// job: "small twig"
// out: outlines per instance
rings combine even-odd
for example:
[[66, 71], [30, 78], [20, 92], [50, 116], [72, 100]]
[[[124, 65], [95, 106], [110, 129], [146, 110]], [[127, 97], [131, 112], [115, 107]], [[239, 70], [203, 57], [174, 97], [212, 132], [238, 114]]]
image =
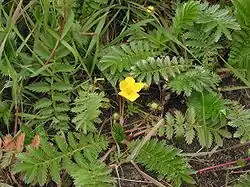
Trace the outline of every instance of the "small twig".
[[146, 129], [145, 125], [144, 127], [138, 127], [131, 129], [126, 130], [125, 133], [133, 133], [133, 132], [142, 130]]
[[[197, 174], [201, 173], [206, 172], [212, 171], [218, 168], [231, 166], [232, 165], [236, 164], [238, 161], [230, 161], [232, 162], [227, 162], [222, 164], [214, 165], [216, 166], [211, 166], [204, 168], [198, 170], [190, 174], [190, 175]], [[246, 158], [242, 159], [245, 161], [250, 161], [250, 157]]]
[[121, 187], [120, 177], [118, 169], [118, 168], [117, 164], [115, 167], [116, 173], [118, 178], [117, 179], [119, 187]]
[[14, 175], [10, 172], [10, 176], [12, 180], [18, 187], [22, 187], [17, 181]]
[[100, 159], [102, 162], [106, 160], [110, 153], [114, 151], [116, 149], [115, 145], [111, 147], [105, 154], [105, 155], [100, 158]]
[[[157, 186], [162, 187], [167, 187], [161, 183], [144, 172], [143, 172], [135, 162], [131, 161], [131, 162], [139, 173], [141, 174], [144, 179], [145, 177], [145, 179], [150, 181]], [[170, 186], [173, 186], [169, 184], [167, 184]]]
[[127, 160], [128, 162], [133, 160], [137, 155], [140, 150], [144, 145], [147, 141], [149, 141], [152, 136], [153, 136], [160, 126], [164, 124], [164, 119], [161, 119], [149, 132], [144, 138], [135, 148], [132, 152], [127, 158]]
[[245, 170], [247, 171], [232, 171], [228, 174], [239, 174], [246, 173], [250, 172], [250, 170]]
[[[120, 180], [131, 182], [138, 183], [144, 183], [151, 184], [154, 182], [149, 181], [135, 180], [130, 179], [120, 178]], [[113, 179], [117, 179], [119, 178], [115, 178]]]
[[209, 155], [214, 154], [218, 154], [218, 153], [226, 151], [240, 148], [244, 146], [248, 147], [249, 145], [250, 147], [250, 141], [244, 143], [243, 144], [241, 143], [231, 147], [224, 149], [222, 149], [214, 151], [213, 150], [209, 152], [205, 152], [191, 153], [185, 153], [181, 154], [184, 156], [191, 157], [196, 157]]
[[99, 130], [99, 135], [100, 135], [103, 129], [103, 128], [111, 118], [106, 119], [108, 118], [105, 118], [105, 119], [101, 126]]
[[134, 134], [133, 137], [134, 138], [143, 134], [147, 132], [147, 129], [140, 131]]
[[232, 86], [230, 87], [218, 88], [218, 91], [225, 92], [229, 91], [233, 91], [245, 89], [250, 89], [250, 86]]
[[125, 108], [124, 110], [125, 105], [125, 101], [121, 96], [120, 99], [121, 97], [120, 105], [121, 103], [120, 108], [120, 124], [123, 125], [124, 123], [124, 112]]

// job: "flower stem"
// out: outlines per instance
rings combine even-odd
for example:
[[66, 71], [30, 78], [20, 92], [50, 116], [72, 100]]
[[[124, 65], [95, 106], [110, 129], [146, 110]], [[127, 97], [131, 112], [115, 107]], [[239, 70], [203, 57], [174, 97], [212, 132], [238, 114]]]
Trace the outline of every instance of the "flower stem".
[[120, 124], [123, 125], [124, 123], [124, 108], [125, 102], [123, 98], [121, 96], [119, 101], [120, 113]]

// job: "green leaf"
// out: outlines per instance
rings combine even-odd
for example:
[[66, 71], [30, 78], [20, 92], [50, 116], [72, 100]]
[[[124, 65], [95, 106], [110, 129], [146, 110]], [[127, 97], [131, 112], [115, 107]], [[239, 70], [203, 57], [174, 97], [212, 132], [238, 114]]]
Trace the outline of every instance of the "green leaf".
[[140, 40], [138, 41], [133, 41], [127, 44], [123, 44], [119, 46], [113, 46], [107, 49], [105, 50], [107, 50], [102, 57], [100, 61], [97, 65], [98, 67], [112, 85], [114, 87], [116, 87], [116, 84], [118, 80], [122, 80], [129, 72], [130, 74], [131, 67], [141, 60], [145, 60], [149, 57], [151, 57], [160, 54], [160, 51], [158, 51], [157, 46], [155, 46], [147, 41], [144, 41]]
[[183, 92], [184, 92], [186, 96], [190, 96], [193, 90], [199, 92], [203, 92], [204, 90], [209, 91], [211, 92], [212, 90], [216, 88], [216, 87], [220, 81], [220, 77], [217, 75], [202, 68], [197, 66], [197, 68], [196, 69], [192, 69], [184, 73], [180, 74], [176, 76], [170, 81], [169, 85], [170, 89], [174, 91], [179, 95]]
[[90, 163], [92, 167], [91, 168], [91, 169], [84, 167], [83, 167], [80, 165], [76, 165], [70, 164], [71, 166], [66, 167], [68, 168], [72, 168], [70, 172], [74, 180], [74, 185], [75, 183], [76, 187], [88, 186], [105, 187], [110, 187], [114, 186], [112, 177], [110, 176], [111, 170], [104, 165], [104, 164], [99, 161], [95, 161], [95, 162]]
[[44, 164], [40, 165], [40, 166], [37, 171], [37, 173], [38, 181], [41, 186], [45, 184], [46, 183], [47, 173], [47, 166]]
[[112, 128], [112, 135], [115, 140], [120, 143], [121, 142], [126, 139], [126, 136], [125, 131], [122, 125], [120, 124], [114, 124]]
[[55, 84], [54, 82], [52, 86], [53, 90], [62, 91], [68, 91], [72, 89], [72, 86], [70, 84], [62, 82], [55, 82]]
[[54, 160], [56, 161], [52, 161], [49, 168], [50, 172], [51, 177], [52, 175], [52, 180], [56, 182], [58, 185], [61, 181], [60, 174], [58, 171], [60, 171], [60, 166], [59, 161], [61, 160]]
[[53, 65], [51, 64], [48, 64], [44, 65], [36, 71], [31, 75], [29, 76], [31, 77], [35, 77], [39, 75], [43, 72], [47, 70], [49, 70], [47, 69]]
[[235, 12], [238, 23], [244, 28], [250, 28], [250, 20], [249, 22], [250, 12], [249, 14], [250, 2], [247, 0], [234, 0], [232, 1], [235, 8]]
[[177, 59], [175, 56], [171, 60], [169, 56], [164, 56], [166, 57], [162, 57], [154, 58], [152, 57], [145, 60], [138, 61], [135, 65], [131, 67], [131, 75], [138, 79], [138, 80], [144, 82], [145, 80], [149, 86], [152, 82], [153, 79], [156, 84], [160, 83], [157, 81], [160, 80], [160, 77], [167, 81], [171, 78], [190, 68], [191, 64], [189, 60], [185, 60], [182, 58]]
[[53, 66], [55, 72], [74, 72], [74, 70], [75, 70], [73, 65], [58, 63], [54, 63]]
[[72, 122], [76, 125], [76, 129], [82, 129], [85, 134], [89, 131], [95, 131], [96, 129], [94, 125], [94, 121], [98, 118], [99, 114], [101, 113], [100, 108], [104, 106], [105, 103], [107, 103], [107, 99], [105, 98], [103, 93], [98, 93], [100, 94], [93, 92], [93, 93], [86, 91], [81, 90], [83, 91], [79, 91], [79, 96], [75, 99], [74, 103], [74, 107], [70, 110], [76, 115], [72, 120]]
[[186, 130], [185, 135], [185, 141], [189, 144], [191, 144], [193, 141], [195, 137], [195, 132], [193, 128], [190, 128]]
[[37, 172], [37, 167], [32, 167], [34, 168], [30, 169], [26, 172], [25, 181], [27, 181], [27, 183], [31, 183], [35, 178], [36, 176], [37, 178], [37, 174], [38, 170]]
[[173, 25], [172, 27], [174, 35], [178, 36], [181, 32], [181, 30], [193, 25], [194, 21], [197, 17], [200, 10], [199, 3], [195, 1], [190, 1], [186, 3], [183, 3], [181, 6], [177, 7], [175, 16], [172, 21]]
[[65, 93], [55, 92], [53, 96], [54, 101], [59, 101], [68, 103], [66, 102], [70, 102], [70, 100], [69, 95], [68, 97]]
[[[77, 137], [80, 137], [80, 140], [76, 139], [73, 141], [69, 139], [70, 135], [68, 137], [68, 144], [66, 140], [65, 142], [58, 136], [55, 137], [56, 145], [42, 138], [41, 143], [39, 148], [27, 147], [27, 152], [21, 153], [17, 155], [17, 156], [20, 161], [16, 163], [13, 169], [13, 173], [21, 173], [26, 176], [25, 181], [27, 183], [38, 183], [43, 186], [51, 177], [55, 182], [60, 183], [60, 172], [65, 169], [62, 165], [63, 161], [71, 160], [70, 162], [73, 160], [77, 161], [82, 160], [84, 164], [85, 168], [85, 172], [88, 173], [87, 171], [95, 170], [91, 164], [87, 164], [91, 161], [97, 161], [99, 155], [103, 150], [107, 148], [107, 140], [105, 137], [94, 134], [89, 133], [88, 135], [81, 134], [77, 134]], [[98, 176], [94, 179], [98, 182]], [[73, 145], [69, 145], [70, 142]], [[71, 172], [70, 170], [66, 172]]]
[[38, 82], [30, 84], [27, 88], [32, 91], [40, 93], [45, 93], [50, 91], [51, 89], [51, 87], [48, 83], [44, 82]]
[[250, 184], [250, 177], [249, 173], [247, 173], [242, 175], [241, 175], [239, 179], [236, 184], [236, 185], [233, 186], [237, 187], [248, 187]]
[[223, 101], [217, 93], [209, 92], [211, 93], [205, 92], [203, 93], [195, 92], [188, 98], [188, 107], [193, 107], [195, 110], [197, 119], [202, 122], [208, 120], [218, 120], [221, 114], [221, 110], [222, 112], [225, 108]]
[[217, 33], [217, 35], [214, 39], [215, 42], [218, 42], [219, 39], [222, 35], [223, 33], [230, 41], [231, 37], [230, 32], [229, 33], [228, 29], [236, 30], [240, 30], [240, 25], [237, 23], [235, 18], [231, 15], [230, 14], [229, 10], [220, 8], [220, 6], [218, 5], [210, 5], [210, 7], [208, 3], [204, 3], [202, 7], [202, 11], [197, 18], [196, 23], [203, 24], [206, 26], [205, 31], [206, 32], [212, 32], [212, 31]]
[[68, 14], [67, 20], [64, 26], [64, 28], [62, 32], [60, 40], [64, 40], [63, 39], [69, 31], [72, 25], [73, 25], [74, 19], [74, 14], [73, 10], [70, 10]]
[[[166, 178], [172, 182], [174, 186], [180, 186], [183, 180], [193, 183], [194, 181], [190, 175], [190, 169], [184, 157], [180, 156], [180, 150], [177, 149], [171, 146], [166, 145], [164, 141], [159, 141], [155, 139], [147, 141], [144, 146], [141, 149], [137, 157], [136, 156], [136, 161], [145, 166], [146, 170], [153, 172], [162, 177]], [[141, 142], [133, 142], [130, 148], [132, 151], [134, 146]]]
[[67, 152], [68, 148], [67, 150], [67, 145], [65, 140], [64, 140], [59, 136], [55, 136], [55, 140], [58, 147], [62, 152]]
[[228, 66], [233, 66], [229, 69], [234, 73], [234, 75], [242, 80], [246, 85], [250, 85], [250, 70], [249, 66], [250, 60], [250, 30], [248, 29], [242, 29], [241, 31], [235, 32], [233, 34], [233, 39], [231, 48], [228, 61]]
[[36, 109], [47, 108], [52, 105], [52, 101], [50, 99], [46, 98], [42, 98], [40, 99], [35, 103], [34, 108]]

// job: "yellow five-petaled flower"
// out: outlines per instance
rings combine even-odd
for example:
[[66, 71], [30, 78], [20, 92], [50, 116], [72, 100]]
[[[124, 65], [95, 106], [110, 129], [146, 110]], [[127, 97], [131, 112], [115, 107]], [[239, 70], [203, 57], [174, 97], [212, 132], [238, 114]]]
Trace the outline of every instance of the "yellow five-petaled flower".
[[137, 92], [139, 92], [144, 86], [144, 84], [140, 82], [139, 83], [135, 83], [135, 80], [131, 77], [126, 77], [126, 79], [120, 82], [119, 87], [120, 85], [120, 90], [121, 90], [118, 94], [127, 99], [133, 102], [134, 101], [140, 96]]

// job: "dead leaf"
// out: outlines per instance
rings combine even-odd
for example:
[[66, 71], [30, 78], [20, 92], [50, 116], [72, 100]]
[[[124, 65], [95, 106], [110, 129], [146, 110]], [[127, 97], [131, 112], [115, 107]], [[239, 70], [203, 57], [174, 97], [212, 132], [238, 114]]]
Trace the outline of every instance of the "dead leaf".
[[26, 134], [22, 133], [16, 138], [16, 152], [18, 153], [22, 152], [24, 148], [24, 143], [25, 135]]
[[3, 149], [5, 152], [9, 152], [14, 150], [15, 148], [15, 142], [13, 140], [12, 136], [8, 134], [8, 136], [7, 134], [4, 138], [3, 145]]
[[30, 145], [31, 146], [35, 148], [39, 148], [40, 144], [40, 136], [38, 135], [36, 135], [33, 139]]
[[2, 142], [3, 142], [1, 138], [0, 139], [0, 149], [2, 146]]

